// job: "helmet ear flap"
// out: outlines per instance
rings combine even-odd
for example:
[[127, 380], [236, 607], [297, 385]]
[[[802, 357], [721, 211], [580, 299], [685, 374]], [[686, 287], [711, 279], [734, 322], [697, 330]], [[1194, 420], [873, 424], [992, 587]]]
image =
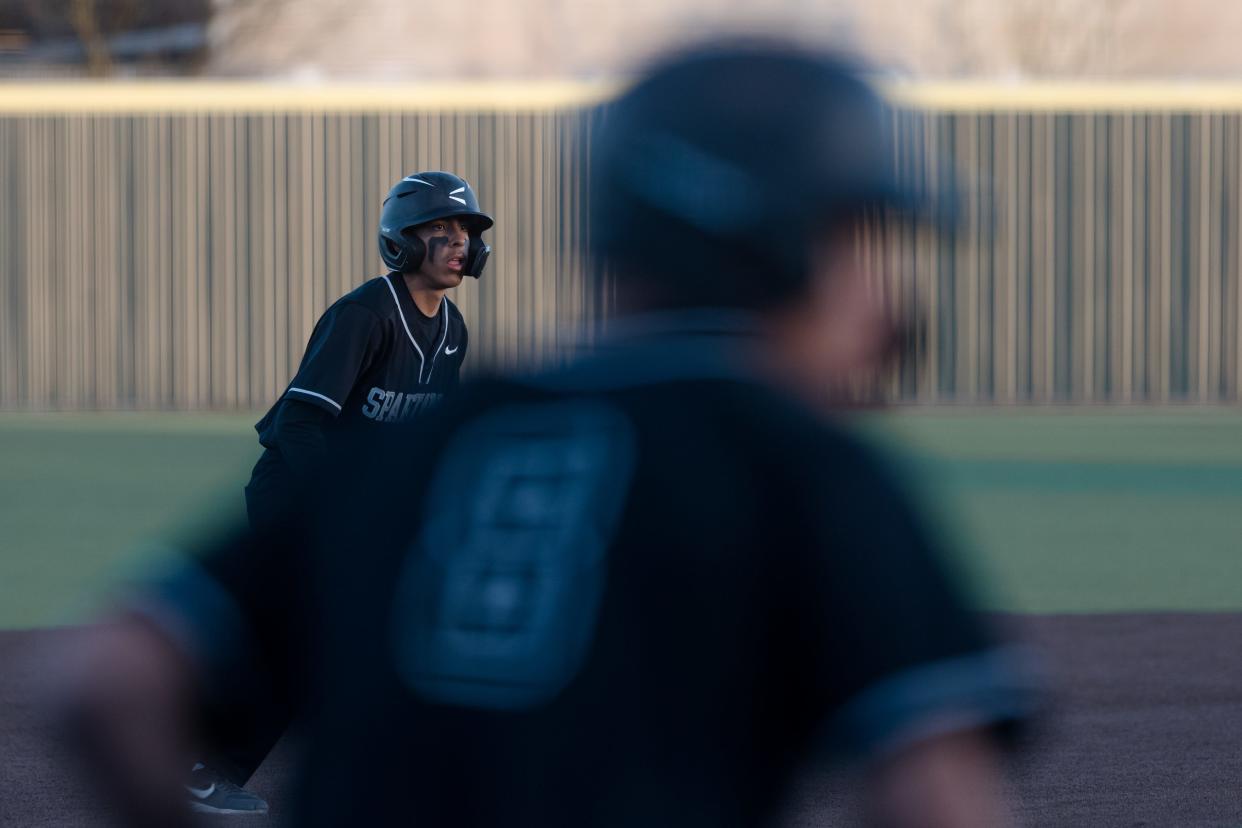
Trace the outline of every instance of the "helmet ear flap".
[[378, 237], [378, 247], [382, 259], [390, 271], [401, 272], [404, 268], [407, 253], [406, 248], [381, 231]]
[[391, 271], [400, 272], [411, 272], [417, 270], [422, 264], [426, 254], [426, 248], [424, 242], [413, 233], [402, 233], [399, 239], [395, 239], [381, 232], [379, 236], [379, 247], [381, 256], [386, 265]]
[[470, 237], [466, 261], [463, 270], [465, 274], [478, 279], [482, 273], [490, 256], [491, 248], [477, 234]]

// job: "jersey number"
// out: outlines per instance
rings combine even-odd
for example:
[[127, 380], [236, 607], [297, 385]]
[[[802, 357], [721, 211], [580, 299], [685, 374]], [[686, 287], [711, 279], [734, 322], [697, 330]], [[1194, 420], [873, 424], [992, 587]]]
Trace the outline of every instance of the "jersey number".
[[576, 402], [505, 408], [460, 428], [439, 466], [424, 513], [425, 525], [410, 550], [396, 594], [394, 640], [398, 672], [413, 691], [433, 702], [491, 709], [524, 709], [548, 702], [579, 672], [592, 640], [605, 581], [606, 555], [630, 478], [633, 442], [627, 422], [617, 411], [595, 404]]

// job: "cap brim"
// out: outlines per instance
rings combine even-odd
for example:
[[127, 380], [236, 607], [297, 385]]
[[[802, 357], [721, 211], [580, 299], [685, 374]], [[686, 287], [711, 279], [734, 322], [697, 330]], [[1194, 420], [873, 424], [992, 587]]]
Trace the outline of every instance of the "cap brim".
[[479, 232], [483, 232], [493, 227], [495, 222], [490, 215], [464, 207], [460, 209], [446, 209], [415, 224], [408, 225], [402, 228], [401, 232], [406, 232], [412, 229], [429, 223], [438, 220], [453, 217], [466, 217], [475, 219], [480, 225]]
[[965, 229], [970, 212], [963, 191], [955, 187], [933, 189], [919, 187], [906, 182], [894, 182], [890, 185], [875, 193], [871, 200], [873, 204], [891, 218], [926, 228], [943, 235], [955, 235]]

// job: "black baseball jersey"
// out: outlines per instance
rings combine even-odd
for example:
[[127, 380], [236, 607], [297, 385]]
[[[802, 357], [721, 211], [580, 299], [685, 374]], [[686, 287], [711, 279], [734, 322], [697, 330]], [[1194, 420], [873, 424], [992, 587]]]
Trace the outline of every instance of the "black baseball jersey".
[[491, 381], [463, 390], [417, 425], [385, 438], [384, 461], [342, 466], [311, 508], [269, 532], [249, 533], [216, 547], [162, 586], [163, 597], [208, 675], [228, 676], [239, 659], [268, 666], [276, 683], [305, 692], [307, 738], [293, 822], [306, 825], [385, 824], [399, 818], [429, 826], [756, 826], [770, 819], [793, 769], [814, 750], [841, 749], [876, 757], [943, 729], [1013, 721], [1029, 703], [1019, 663], [993, 640], [969, 606], [910, 501], [872, 451], [755, 378], [748, 334], [688, 318], [672, 329], [624, 340], [578, 367], [526, 381]]
[[[468, 342], [465, 322], [455, 305], [445, 297], [436, 317], [426, 318], [415, 304], [400, 274], [391, 273], [368, 281], [333, 304], [316, 323], [297, 373], [280, 398], [310, 403], [337, 417], [342, 425], [392, 424], [406, 421], [457, 385]], [[275, 406], [257, 426], [262, 443]]]

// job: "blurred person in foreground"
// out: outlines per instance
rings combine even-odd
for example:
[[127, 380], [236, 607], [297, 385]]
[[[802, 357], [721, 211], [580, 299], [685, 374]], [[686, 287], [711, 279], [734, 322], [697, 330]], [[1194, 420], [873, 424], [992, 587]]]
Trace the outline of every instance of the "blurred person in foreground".
[[869, 821], [883, 826], [1000, 826], [1008, 823], [997, 759], [998, 739], [1025, 716], [1030, 700], [1021, 663], [982, 627], [908, 499], [878, 460], [808, 403], [825, 383], [863, 369], [881, 353], [888, 335], [854, 251], [855, 224], [875, 210], [916, 206], [892, 177], [883, 105], [847, 65], [777, 45], [731, 44], [686, 53], [660, 64], [610, 106], [592, 147], [592, 225], [596, 252], [613, 277], [622, 312], [599, 349], [573, 366], [531, 378], [487, 381], [466, 387], [364, 469], [329, 474], [295, 521], [240, 534], [203, 552], [110, 624], [96, 628], [75, 721], [131, 823], [166, 824], [182, 815], [178, 779], [160, 771], [189, 743], [194, 711], [239, 664], [260, 665], [273, 682], [296, 692], [306, 735], [294, 784], [296, 825], [391, 824], [507, 826], [761, 825], [775, 818], [793, 772], [816, 755], [838, 751], [865, 763]]

